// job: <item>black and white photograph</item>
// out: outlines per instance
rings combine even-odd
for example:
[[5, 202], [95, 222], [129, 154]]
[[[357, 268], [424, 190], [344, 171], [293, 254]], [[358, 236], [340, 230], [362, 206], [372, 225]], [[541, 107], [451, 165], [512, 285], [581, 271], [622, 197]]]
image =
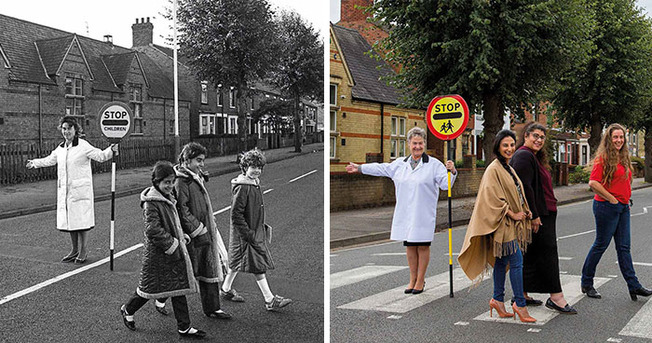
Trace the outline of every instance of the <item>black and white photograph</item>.
[[325, 180], [324, 55], [327, 3], [286, 0], [161, 0], [97, 2], [85, 1], [28, 1], [5, 3], [0, 8], [0, 273], [0, 342], [165, 342], [191, 340], [214, 342], [323, 342], [325, 338], [324, 218]]

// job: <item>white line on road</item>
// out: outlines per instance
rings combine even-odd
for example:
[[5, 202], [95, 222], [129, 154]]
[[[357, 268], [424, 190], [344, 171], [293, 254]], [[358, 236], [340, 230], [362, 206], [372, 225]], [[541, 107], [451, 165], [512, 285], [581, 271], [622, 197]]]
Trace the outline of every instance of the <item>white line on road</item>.
[[[492, 317], [489, 316], [489, 310], [474, 318], [476, 320], [499, 322], [535, 325], [539, 326], [547, 323], [559, 314], [558, 312], [549, 310], [544, 306], [539, 306], [537, 307], [528, 307], [529, 314], [537, 320], [535, 323], [523, 323], [519, 320], [510, 320], [508, 321], [504, 318], [499, 318], [498, 316]], [[565, 297], [567, 301], [571, 306], [580, 300], [585, 297], [580, 290], [581, 277], [577, 275], [567, 275], [561, 274], [560, 278]], [[594, 277], [594, 287], [598, 288], [611, 279], [608, 278]], [[506, 305], [510, 302], [506, 301]]]
[[622, 342], [622, 339], [618, 338], [611, 338], [611, 337], [607, 339], [607, 342]]
[[386, 318], [388, 319], [392, 319], [396, 320], [402, 318], [402, 316], [398, 315], [391, 315]]
[[[227, 206], [227, 207], [221, 209], [213, 213], [213, 215], [217, 215], [229, 210], [230, 208], [231, 210], [231, 206]], [[269, 189], [265, 191], [264, 190], [263, 194], [266, 194], [274, 190], [275, 189]]]
[[[404, 294], [405, 285], [387, 291], [381, 292], [337, 307], [339, 308], [363, 310], [380, 311], [394, 313], [405, 313], [441, 298], [449, 296], [449, 271], [427, 278], [426, 283], [425, 291], [418, 295]], [[453, 280], [454, 292], [457, 292], [470, 286], [471, 282], [466, 276], [460, 267], [453, 270]]]
[[571, 260], [574, 258], [572, 257], [561, 257], [561, 256], [557, 258], [560, 260]]
[[633, 262], [633, 265], [646, 266], [648, 267], [652, 266], [652, 263], [637, 262]]
[[529, 332], [537, 333], [541, 331], [541, 329], [540, 329], [531, 328], [526, 331]]
[[591, 231], [587, 231], [578, 233], [565, 236], [558, 237], [557, 241], [558, 240], [574, 237], [591, 233], [595, 232], [595, 230], [589, 230]]
[[652, 339], [652, 326], [649, 319], [652, 315], [652, 301], [646, 301], [644, 305], [641, 308], [632, 318], [627, 324], [619, 333], [619, 335], [627, 336], [631, 336]]
[[331, 274], [330, 281], [330, 288], [332, 289], [355, 283], [401, 270], [407, 269], [409, 267], [399, 266], [364, 266]]
[[[0, 305], [28, 294], [50, 285], [75, 275], [109, 262], [110, 258], [108, 257], [83, 267], [81, 267], [66, 273], [60, 275], [20, 291], [4, 297], [0, 301]], [[114, 259], [119, 257], [143, 246], [142, 242], [119, 252], [114, 255]]]
[[316, 170], [312, 170], [314, 171], [311, 171], [307, 173], [293, 179], [287, 182], [290, 183], [291, 183], [302, 178], [314, 173], [318, 171]]
[[469, 325], [469, 322], [461, 321], [457, 321], [459, 322], [454, 323], [454, 325], [465, 326]]
[[371, 255], [373, 256], [404, 256], [407, 254], [403, 252], [404, 253], [375, 253]]

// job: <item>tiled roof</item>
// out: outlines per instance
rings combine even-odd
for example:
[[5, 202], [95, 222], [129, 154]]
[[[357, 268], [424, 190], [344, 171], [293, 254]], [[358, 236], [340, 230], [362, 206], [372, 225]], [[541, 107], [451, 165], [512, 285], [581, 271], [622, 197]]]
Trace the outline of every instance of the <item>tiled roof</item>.
[[[123, 92], [118, 87], [126, 82], [129, 68], [137, 53], [149, 85], [149, 94], [154, 97], [173, 98], [172, 81], [144, 54], [139, 54], [134, 50], [49, 27], [0, 14], [0, 46], [10, 62], [9, 76], [11, 80], [15, 80], [48, 84], [55, 84], [54, 80], [48, 76], [56, 73], [64, 58], [70, 46], [76, 38], [93, 76], [93, 89], [114, 92]], [[180, 99], [185, 100], [191, 99], [180, 90]]]
[[386, 76], [393, 75], [394, 71], [383, 60], [379, 60], [374, 57], [369, 56], [367, 52], [372, 51], [372, 55], [377, 56], [367, 41], [357, 31], [332, 24], [332, 28], [340, 48], [344, 59], [353, 78], [354, 85], [352, 89], [352, 97], [357, 99], [383, 103], [396, 105], [400, 103], [398, 91], [393, 87], [388, 85], [385, 80], [380, 80], [381, 76]]

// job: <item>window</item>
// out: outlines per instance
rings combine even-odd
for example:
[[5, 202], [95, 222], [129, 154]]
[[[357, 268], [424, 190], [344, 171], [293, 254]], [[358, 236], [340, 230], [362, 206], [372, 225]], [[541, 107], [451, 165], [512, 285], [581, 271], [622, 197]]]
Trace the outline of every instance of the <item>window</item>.
[[219, 134], [226, 134], [227, 132], [227, 118], [225, 117], [219, 117], [219, 115], [216, 119], [216, 126], [217, 124], [216, 133]]
[[173, 119], [168, 121], [170, 122], [169, 123], [168, 128], [169, 126], [168, 132], [169, 134], [174, 135], [175, 133], [175, 120]]
[[236, 93], [235, 89], [231, 88], [229, 94], [230, 108], [236, 108]]
[[391, 130], [390, 132], [392, 136], [396, 136], [398, 132], [397, 130], [398, 126], [397, 124], [398, 118], [393, 116], [391, 118]]
[[330, 99], [330, 105], [333, 106], [337, 106], [337, 85], [335, 84], [330, 84], [330, 93], [329, 91]]
[[581, 161], [582, 165], [586, 165], [588, 161], [587, 160], [587, 147], [586, 145], [582, 145], [581, 149], [582, 151], [582, 156]]
[[237, 118], [235, 117], [229, 117], [228, 126], [228, 133], [231, 134], [237, 134]]
[[142, 98], [142, 84], [129, 84], [129, 96], [130, 106], [132, 110], [134, 118], [133, 122], [135, 134], [142, 134], [143, 132]]
[[330, 111], [330, 130], [331, 132], [335, 132], [336, 130], [336, 122], [337, 112], [335, 111]]
[[405, 156], [406, 146], [406, 118], [402, 117], [392, 116], [391, 119], [390, 136], [391, 134], [391, 147], [390, 158], [394, 158], [401, 157]]
[[201, 84], [201, 103], [203, 104], [207, 104], [208, 102], [208, 84], [206, 81], [202, 81]]
[[256, 109], [254, 107], [254, 100], [253, 96], [250, 100], [250, 110], [254, 111], [252, 110]]
[[390, 157], [391, 159], [395, 159], [397, 156], [397, 140], [395, 139], [391, 139], [391, 146]]
[[65, 111], [66, 115], [83, 115], [83, 104], [84, 100], [83, 91], [83, 80], [80, 78], [69, 76], [65, 76], [65, 100], [66, 98], [65, 107]]
[[398, 134], [401, 136], [405, 136], [406, 134], [406, 119], [404, 118], [400, 118], [399, 121], [399, 130]]
[[335, 158], [336, 142], [337, 137], [331, 136], [330, 139], [330, 158]]
[[199, 134], [202, 135], [211, 135], [215, 134], [215, 125], [216, 123], [215, 119], [216, 119], [214, 115], [210, 114], [200, 114], [200, 130]]
[[223, 100], [222, 89], [221, 85], [219, 85], [217, 91], [217, 105], [218, 107], [222, 107], [223, 105]]
[[406, 145], [406, 141], [404, 140], [399, 140], [398, 155], [400, 157], [404, 157], [405, 155]]

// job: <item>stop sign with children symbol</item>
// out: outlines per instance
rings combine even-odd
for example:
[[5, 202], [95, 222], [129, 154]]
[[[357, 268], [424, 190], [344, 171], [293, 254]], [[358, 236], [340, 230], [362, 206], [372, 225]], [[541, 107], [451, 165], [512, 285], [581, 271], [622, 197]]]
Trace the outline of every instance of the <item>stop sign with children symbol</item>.
[[448, 141], [458, 137], [462, 134], [467, 125], [469, 118], [469, 111], [468, 106], [464, 99], [458, 95], [447, 95], [435, 97], [429, 104], [426, 114], [427, 118], [426, 121], [429, 129], [437, 138]]

